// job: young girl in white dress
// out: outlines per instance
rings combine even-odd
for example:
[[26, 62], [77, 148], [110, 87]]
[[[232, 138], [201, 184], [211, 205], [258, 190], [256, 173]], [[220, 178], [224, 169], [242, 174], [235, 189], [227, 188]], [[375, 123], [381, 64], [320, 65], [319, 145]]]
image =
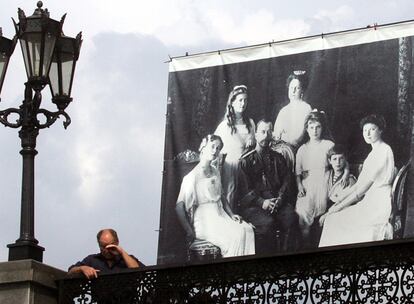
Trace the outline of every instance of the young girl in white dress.
[[326, 212], [328, 193], [327, 189], [328, 181], [327, 183], [328, 159], [328, 152], [334, 145], [326, 121], [325, 113], [314, 110], [306, 116], [305, 127], [306, 132], [305, 137], [306, 142], [298, 149], [296, 157], [296, 169], [295, 169], [298, 191], [298, 196], [296, 204], [296, 212], [299, 217], [299, 226], [301, 231], [303, 246], [305, 247], [310, 246], [310, 228], [313, 223], [315, 218]]
[[255, 247], [254, 232], [252, 226], [244, 221], [237, 215], [233, 213], [222, 193], [221, 179], [219, 170], [215, 165], [215, 161], [223, 145], [221, 138], [215, 135], [209, 135], [203, 139], [200, 148], [200, 162], [192, 171], [185, 176], [182, 182], [180, 192], [177, 200], [176, 209], [178, 217], [187, 235], [187, 240], [190, 244], [194, 239], [200, 239], [205, 240], [219, 247], [223, 257], [241, 256], [255, 254]]
[[235, 189], [237, 184], [239, 160], [242, 154], [255, 146], [255, 141], [254, 137], [255, 131], [255, 125], [253, 120], [247, 117], [246, 110], [248, 102], [247, 87], [243, 85], [238, 85], [233, 88], [229, 95], [225, 115], [223, 120], [218, 126], [214, 133], [216, 135], [220, 136], [223, 141], [224, 146], [221, 152], [225, 157], [222, 170], [223, 191], [231, 208], [234, 208], [234, 201]]

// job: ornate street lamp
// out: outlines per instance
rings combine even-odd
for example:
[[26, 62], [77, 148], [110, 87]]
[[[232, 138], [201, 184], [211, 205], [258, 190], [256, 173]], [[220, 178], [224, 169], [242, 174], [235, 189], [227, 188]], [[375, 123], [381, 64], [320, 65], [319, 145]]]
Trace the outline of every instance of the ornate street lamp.
[[[62, 28], [65, 15], [59, 22], [50, 18], [48, 9], [42, 9], [43, 4], [40, 0], [32, 16], [26, 17], [22, 9], [18, 10], [19, 24], [14, 21], [16, 35], [12, 41], [0, 36], [0, 91], [3, 83], [8, 61], [13, 51], [17, 38], [20, 42], [28, 80], [25, 84], [24, 100], [19, 108], [10, 108], [0, 111], [0, 123], [10, 128], [20, 128], [19, 133], [22, 149], [20, 153], [23, 159], [22, 191], [21, 204], [20, 236], [15, 243], [9, 245], [9, 260], [33, 259], [42, 262], [44, 248], [39, 246], [34, 234], [34, 158], [37, 153], [36, 148], [36, 140], [39, 130], [51, 126], [61, 115], [66, 119], [63, 123], [65, 129], [70, 123], [70, 116], [64, 111], [72, 100], [70, 96], [76, 62], [78, 58], [81, 44], [81, 32], [75, 39], [63, 35]], [[56, 104], [58, 111], [53, 112], [40, 107], [42, 100], [41, 91], [49, 83], [52, 93], [52, 102]], [[19, 117], [14, 121], [9, 121], [11, 115]], [[43, 116], [43, 120], [38, 119]]]

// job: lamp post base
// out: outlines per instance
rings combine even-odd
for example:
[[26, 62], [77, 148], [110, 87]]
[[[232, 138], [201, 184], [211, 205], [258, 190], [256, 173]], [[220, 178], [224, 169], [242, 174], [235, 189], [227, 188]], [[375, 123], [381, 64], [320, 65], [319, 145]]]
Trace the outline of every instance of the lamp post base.
[[10, 261], [30, 259], [40, 262], [42, 262], [43, 258], [43, 254], [44, 248], [40, 246], [33, 242], [25, 241], [19, 241], [19, 240], [15, 243], [6, 245], [9, 249], [9, 256], [8, 260]]

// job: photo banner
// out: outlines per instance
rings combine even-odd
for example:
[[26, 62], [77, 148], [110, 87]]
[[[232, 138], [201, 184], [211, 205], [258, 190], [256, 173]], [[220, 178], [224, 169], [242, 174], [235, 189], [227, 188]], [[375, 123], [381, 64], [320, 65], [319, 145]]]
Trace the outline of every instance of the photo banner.
[[413, 45], [414, 22], [395, 24], [220, 51], [173, 58], [170, 64], [158, 257], [158, 264], [183, 264], [239, 256], [263, 256], [322, 250], [330, 246], [348, 246], [368, 242], [411, 238], [414, 231], [409, 162], [412, 151], [412, 108], [414, 93]]

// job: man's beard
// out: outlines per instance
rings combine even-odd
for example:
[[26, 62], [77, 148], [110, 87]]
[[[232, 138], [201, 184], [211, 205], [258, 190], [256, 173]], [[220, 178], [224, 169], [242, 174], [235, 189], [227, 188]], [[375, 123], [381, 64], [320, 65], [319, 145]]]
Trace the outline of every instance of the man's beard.
[[267, 139], [260, 141], [259, 144], [262, 148], [268, 148], [270, 143], [270, 140], [265, 140]]

